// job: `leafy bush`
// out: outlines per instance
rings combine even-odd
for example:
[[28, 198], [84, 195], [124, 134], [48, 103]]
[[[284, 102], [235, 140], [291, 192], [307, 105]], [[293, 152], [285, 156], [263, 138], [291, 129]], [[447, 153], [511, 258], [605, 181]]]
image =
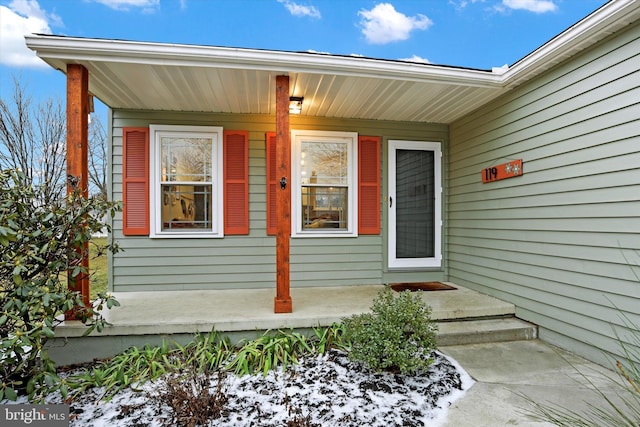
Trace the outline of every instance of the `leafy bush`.
[[153, 380], [178, 368], [179, 364], [172, 355], [176, 350], [163, 341], [162, 345], [157, 347], [151, 346], [145, 346], [141, 349], [137, 347], [131, 347], [113, 358], [75, 373], [67, 378], [67, 384], [74, 394], [93, 387], [102, 387], [104, 391], [103, 397], [109, 400], [121, 390], [129, 387], [133, 389], [149, 380]]
[[315, 336], [311, 342], [314, 345], [316, 354], [325, 354], [329, 349], [334, 348], [347, 352], [350, 348], [349, 344], [345, 339], [345, 329], [343, 324], [334, 323], [328, 327], [318, 327], [313, 329]]
[[66, 199], [52, 205], [42, 205], [39, 190], [24, 184], [26, 178], [18, 171], [0, 171], [0, 333], [0, 375], [2, 379], [0, 398], [16, 399], [18, 394], [26, 393], [32, 400], [41, 397], [43, 391], [58, 388], [65, 396], [69, 386], [56, 375], [54, 363], [49, 357], [45, 348], [46, 341], [55, 336], [54, 330], [64, 319], [63, 314], [73, 309], [76, 317], [88, 326], [87, 334], [95, 329], [102, 330], [106, 322], [97, 312], [105, 306], [110, 308], [118, 303], [113, 298], [105, 294], [100, 294], [90, 307], [86, 306], [81, 295], [68, 289], [65, 278], [68, 271], [73, 277], [88, 273], [80, 261], [92, 235], [103, 227], [100, 219], [109, 212], [113, 215], [118, 208], [115, 204], [94, 198], [86, 199], [79, 192], [69, 195]]
[[379, 293], [373, 303], [370, 313], [356, 315], [343, 319], [345, 334], [344, 339], [352, 345], [348, 355], [351, 360], [364, 363], [374, 370], [387, 370], [410, 374], [425, 369], [434, 362], [430, 355], [436, 347], [435, 334], [437, 327], [431, 320], [431, 308], [426, 305], [418, 295], [410, 292], [403, 292], [396, 294], [388, 287]]
[[275, 335], [268, 331], [260, 337], [256, 339], [242, 342], [234, 357], [230, 361], [226, 369], [231, 370], [238, 375], [243, 375], [252, 374], [256, 371], [262, 371], [264, 376], [273, 368], [281, 366], [284, 371], [288, 365], [298, 363], [298, 357], [314, 353], [314, 347], [305, 336], [297, 332], [290, 332], [278, 331]]

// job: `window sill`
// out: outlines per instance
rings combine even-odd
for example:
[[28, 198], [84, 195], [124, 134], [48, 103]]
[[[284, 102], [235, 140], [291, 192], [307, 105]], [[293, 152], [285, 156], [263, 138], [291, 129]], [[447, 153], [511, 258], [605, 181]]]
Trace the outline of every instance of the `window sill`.
[[193, 238], [197, 239], [198, 238], [206, 238], [210, 239], [215, 238], [223, 238], [224, 235], [214, 233], [192, 232], [168, 232], [164, 233], [158, 233], [148, 236], [152, 239], [160, 239], [183, 238], [189, 238], [189, 239]]
[[358, 237], [358, 234], [351, 232], [332, 232], [334, 233], [328, 232], [298, 232], [291, 235], [292, 238], [354, 238]]

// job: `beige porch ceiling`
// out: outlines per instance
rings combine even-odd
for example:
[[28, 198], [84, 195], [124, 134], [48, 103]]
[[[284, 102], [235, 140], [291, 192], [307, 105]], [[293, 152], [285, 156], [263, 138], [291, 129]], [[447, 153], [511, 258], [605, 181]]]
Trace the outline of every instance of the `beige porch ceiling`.
[[487, 100], [499, 95], [500, 87], [482, 87], [444, 82], [430, 82], [331, 74], [321, 74], [289, 71], [285, 68], [276, 71], [188, 66], [106, 63], [90, 62], [86, 65], [91, 76], [90, 91], [112, 108], [148, 110], [193, 111], [242, 114], [275, 114], [275, 79], [278, 74], [290, 75], [291, 96], [304, 96], [303, 114], [308, 116], [430, 122], [448, 122], [476, 108]]

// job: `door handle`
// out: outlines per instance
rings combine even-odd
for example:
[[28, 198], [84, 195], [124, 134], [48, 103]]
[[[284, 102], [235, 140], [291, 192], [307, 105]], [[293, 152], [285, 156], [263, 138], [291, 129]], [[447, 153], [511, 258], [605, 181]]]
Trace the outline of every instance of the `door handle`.
[[393, 199], [390, 195], [389, 198], [390, 203], [389, 207], [392, 208], [393, 203]]

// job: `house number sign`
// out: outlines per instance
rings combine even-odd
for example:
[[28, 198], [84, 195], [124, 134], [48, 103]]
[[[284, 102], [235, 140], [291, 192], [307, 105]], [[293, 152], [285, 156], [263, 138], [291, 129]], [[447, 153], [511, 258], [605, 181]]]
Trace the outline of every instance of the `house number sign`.
[[522, 163], [522, 159], [518, 159], [510, 162], [495, 166], [483, 169], [481, 173], [482, 177], [482, 182], [487, 183], [505, 179], [514, 177], [519, 176], [523, 174]]

